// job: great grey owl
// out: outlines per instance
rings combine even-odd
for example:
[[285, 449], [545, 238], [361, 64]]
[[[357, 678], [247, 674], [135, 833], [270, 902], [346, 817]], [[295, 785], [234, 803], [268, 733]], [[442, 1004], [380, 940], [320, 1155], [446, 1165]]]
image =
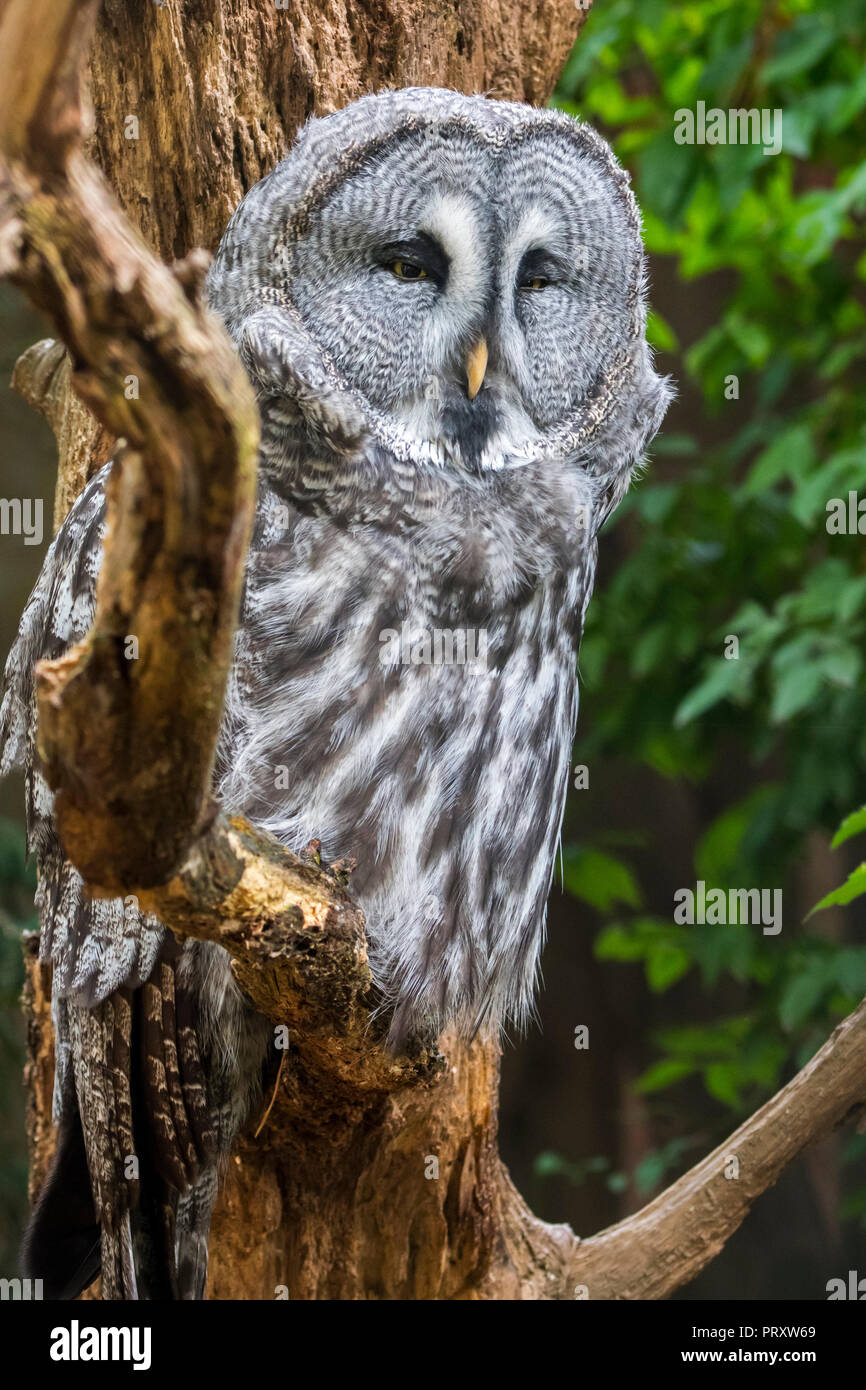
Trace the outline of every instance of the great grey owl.
[[[495, 1028], [530, 1011], [566, 791], [578, 703], [577, 652], [596, 565], [596, 537], [662, 420], [671, 389], [654, 371], [645, 336], [645, 273], [639, 218], [626, 176], [598, 134], [564, 114], [431, 88], [372, 95], [303, 128], [287, 158], [248, 193], [230, 222], [208, 276], [208, 300], [229, 330], [257, 392], [263, 426], [257, 515], [217, 762], [219, 796], [297, 851], [318, 837], [324, 858], [357, 860], [352, 885], [366, 916], [372, 971], [394, 1048], [416, 1027]], [[54, 1296], [74, 1296], [101, 1267], [104, 1297], [203, 1297], [209, 1222], [221, 1163], [259, 1096], [271, 1030], [244, 1002], [220, 946], [178, 942], [131, 902], [90, 901], [58, 841], [35, 745], [33, 664], [81, 639], [92, 619], [108, 466], [87, 485], [52, 545], [7, 665], [2, 711], [3, 767], [25, 766], [30, 844], [38, 860], [42, 959], [52, 963], [59, 1153], [30, 1223], [25, 1263]]]

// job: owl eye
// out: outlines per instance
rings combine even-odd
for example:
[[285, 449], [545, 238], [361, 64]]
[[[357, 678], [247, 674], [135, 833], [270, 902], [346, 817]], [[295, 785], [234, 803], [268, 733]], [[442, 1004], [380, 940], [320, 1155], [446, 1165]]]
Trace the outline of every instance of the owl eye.
[[407, 281], [415, 281], [428, 278], [426, 269], [419, 263], [400, 258], [390, 261], [387, 265], [388, 270], [398, 278]]
[[549, 286], [550, 281], [547, 277], [541, 276], [532, 276], [521, 281], [519, 289], [536, 291], [545, 289]]

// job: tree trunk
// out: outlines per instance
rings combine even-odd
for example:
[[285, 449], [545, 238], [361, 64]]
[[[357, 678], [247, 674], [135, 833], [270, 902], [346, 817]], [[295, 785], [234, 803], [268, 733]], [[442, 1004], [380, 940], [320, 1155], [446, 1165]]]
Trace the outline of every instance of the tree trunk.
[[[846, 1020], [802, 1073], [718, 1149], [635, 1216], [587, 1241], [534, 1218], [512, 1186], [496, 1148], [499, 1056], [491, 1041], [416, 1040], [405, 1057], [390, 1058], [370, 1017], [364, 926], [338, 868], [300, 860], [208, 798], [207, 771], [221, 705], [253, 491], [254, 425], [251, 396], [224, 334], [197, 303], [202, 267], [194, 248], [213, 249], [242, 194], [282, 156], [299, 121], [382, 85], [437, 84], [537, 102], [546, 100], [585, 13], [573, 0], [290, 0], [286, 8], [243, 0], [106, 1], [95, 22], [94, 0], [6, 0], [0, 15], [0, 267], [53, 319], [72, 356], [40, 344], [21, 359], [15, 383], [54, 425], [60, 447], [57, 519], [121, 433], [128, 441], [112, 473], [106, 552], [93, 631], [69, 656], [38, 669], [40, 733], [65, 848], [94, 891], [131, 892], [178, 932], [223, 943], [254, 1006], [290, 1034], [276, 1086], [230, 1161], [211, 1236], [211, 1298], [663, 1298], [712, 1260], [759, 1194], [806, 1144], [861, 1112], [866, 1096], [866, 1005]], [[32, 1190], [38, 1190], [51, 1149], [49, 981], [28, 945]], [[161, 656], [117, 686], [103, 654], [118, 632], [134, 632]], [[156, 826], [134, 796], [138, 767], [115, 765], [112, 740], [141, 758], [151, 787], [157, 769], [164, 810]], [[120, 205], [83, 156], [75, 74], [88, 51], [95, 124], [84, 148], [105, 173]], [[121, 400], [117, 378], [129, 369], [140, 377], [140, 401]], [[172, 546], [179, 535], [201, 566], [181, 565]], [[129, 230], [121, 210], [171, 269], [167, 271]], [[191, 569], [210, 586], [192, 596], [183, 587]], [[167, 736], [158, 714], [168, 703], [178, 716]], [[88, 729], [95, 695], [101, 712], [98, 737]], [[188, 495], [198, 499], [193, 523], [182, 512]], [[174, 640], [199, 656], [178, 661]]]

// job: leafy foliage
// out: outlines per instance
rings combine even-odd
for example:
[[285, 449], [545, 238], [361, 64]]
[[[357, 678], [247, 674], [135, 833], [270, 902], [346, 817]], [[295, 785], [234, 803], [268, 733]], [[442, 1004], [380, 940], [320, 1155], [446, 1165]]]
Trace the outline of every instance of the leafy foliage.
[[[656, 303], [649, 330], [663, 369], [672, 370], [691, 409], [691, 428], [681, 429], [675, 411], [653, 461], [609, 527], [620, 561], [591, 604], [581, 658], [584, 724], [579, 743], [581, 762], [650, 770], [658, 779], [716, 788], [732, 752], [753, 774], [751, 789], [702, 826], [694, 847], [694, 873], [710, 886], [789, 883], [809, 835], [834, 831], [837, 850], [866, 830], [863, 800], [866, 757], [866, 546], [855, 526], [859, 499], [866, 534], [866, 247], [866, 0], [724, 0], [671, 4], [664, 0], [599, 0], [563, 74], [555, 101], [603, 130], [632, 175], [656, 272], [690, 286], [677, 314]], [[660, 995], [692, 980], [713, 991], [729, 980], [738, 985], [744, 1008], [713, 1022], [659, 1028], [652, 1040], [659, 1055], [638, 1084], [647, 1096], [698, 1077], [716, 1102], [739, 1111], [762, 1100], [823, 1042], [832, 1023], [866, 993], [866, 937], [861, 919], [848, 917], [841, 939], [824, 933], [818, 916], [770, 938], [751, 926], [686, 927], [646, 910], [646, 897], [631, 865], [586, 843], [564, 850], [564, 887], [607, 917], [595, 943], [599, 959], [641, 965], [649, 989]], [[761, 144], [678, 144], [673, 137], [677, 110], [752, 108], [782, 113], [782, 152], [767, 155]], [[866, 890], [866, 862], [816, 908], [852, 905]], [[848, 518], [853, 491], [855, 535], [830, 527], [832, 498]]]

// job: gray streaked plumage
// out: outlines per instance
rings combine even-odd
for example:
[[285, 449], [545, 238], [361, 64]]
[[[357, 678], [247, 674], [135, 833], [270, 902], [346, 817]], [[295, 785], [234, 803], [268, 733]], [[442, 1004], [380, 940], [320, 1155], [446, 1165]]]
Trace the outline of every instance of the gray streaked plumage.
[[[208, 300], [227, 325], [256, 389], [263, 421], [258, 508], [217, 763], [219, 795], [296, 850], [318, 837], [326, 859], [356, 858], [353, 885], [366, 916], [374, 976], [395, 1046], [413, 1029], [523, 1022], [531, 1009], [577, 713], [576, 655], [595, 571], [597, 530], [619, 500], [663, 417], [671, 389], [653, 370], [645, 335], [644, 261], [637, 211], [625, 175], [595, 132], [562, 114], [429, 88], [373, 95], [304, 128], [288, 158], [249, 192], [230, 223], [208, 277]], [[86, 631], [92, 616], [103, 516], [104, 469], [80, 497], [50, 551], [8, 663], [1, 720], [5, 766], [25, 764], [30, 842], [39, 860], [43, 958], [54, 964], [58, 1115], [79, 1107], [96, 1193], [113, 1187], [128, 1138], [123, 1097], [92, 1079], [100, 1012], [118, 990], [154, 984], [168, 1024], [166, 1083], [151, 1086], [150, 1122], [177, 1148], [155, 1164], [166, 1192], [175, 1296], [200, 1296], [217, 1166], [256, 1100], [270, 1034], [240, 997], [221, 948], [189, 942], [174, 959], [160, 924], [130, 904], [91, 902], [59, 845], [35, 746], [32, 664], [40, 656], [56, 656]], [[136, 1296], [132, 1251], [140, 1267], [155, 1238], [134, 1203], [113, 1196], [111, 1250], [118, 1296]], [[462, 633], [486, 650], [486, 663], [415, 661], [433, 632]], [[467, 393], [466, 357], [482, 337], [490, 351], [485, 378], [474, 399]], [[203, 1073], [215, 1140], [203, 1139], [199, 1112]], [[175, 991], [195, 1024], [175, 1027]], [[397, 636], [410, 660], [382, 660]], [[98, 1113], [108, 1141], [88, 1144]]]

